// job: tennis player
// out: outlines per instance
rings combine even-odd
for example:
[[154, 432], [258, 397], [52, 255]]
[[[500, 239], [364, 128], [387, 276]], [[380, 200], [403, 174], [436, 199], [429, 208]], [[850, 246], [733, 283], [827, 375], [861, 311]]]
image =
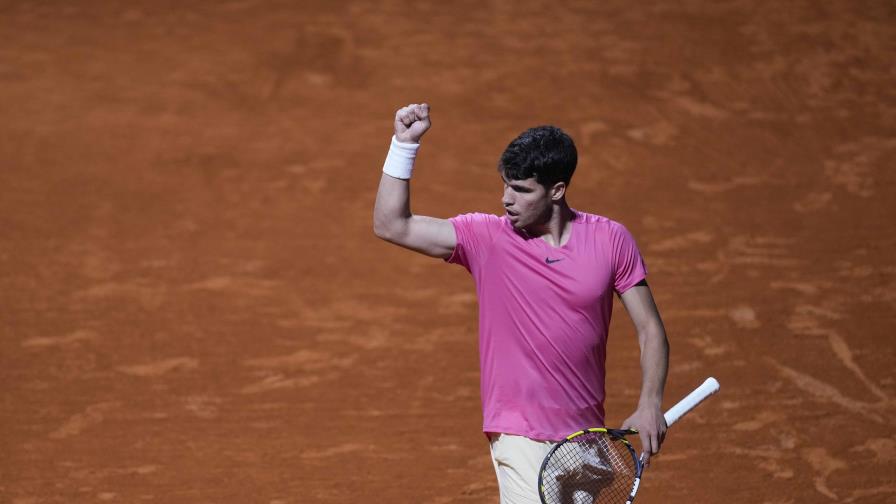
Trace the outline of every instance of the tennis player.
[[617, 221], [571, 208], [565, 198], [578, 160], [574, 141], [558, 127], [542, 126], [526, 130], [507, 146], [497, 166], [502, 181], [504, 216], [470, 212], [447, 220], [412, 214], [408, 188], [420, 140], [431, 124], [428, 104], [411, 104], [396, 111], [393, 137], [383, 170], [374, 211], [374, 231], [378, 237], [403, 247], [465, 267], [474, 278], [479, 301], [479, 330], [483, 429], [488, 437], [503, 504], [539, 504], [537, 481], [540, 464], [554, 443], [579, 429], [604, 426], [606, 346], [614, 293], [619, 296], [637, 330], [641, 352], [642, 383], [638, 407], [621, 427], [638, 429], [643, 450], [648, 455], [658, 453], [666, 430], [661, 404], [668, 363], [668, 345], [664, 327], [646, 280], [646, 267], [631, 233]]

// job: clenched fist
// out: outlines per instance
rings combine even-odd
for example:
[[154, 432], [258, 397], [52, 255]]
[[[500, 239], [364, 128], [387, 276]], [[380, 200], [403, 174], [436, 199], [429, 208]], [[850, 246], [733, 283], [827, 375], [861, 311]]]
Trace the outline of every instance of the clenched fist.
[[419, 143], [422, 136], [429, 129], [431, 125], [429, 114], [429, 105], [425, 103], [421, 104], [412, 104], [402, 108], [396, 112], [394, 123], [395, 134], [396, 140], [402, 143]]

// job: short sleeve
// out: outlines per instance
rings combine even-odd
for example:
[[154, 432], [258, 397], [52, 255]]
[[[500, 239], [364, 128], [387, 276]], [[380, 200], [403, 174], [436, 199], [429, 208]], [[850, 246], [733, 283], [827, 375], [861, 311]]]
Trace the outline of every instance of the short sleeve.
[[451, 256], [445, 260], [449, 263], [462, 265], [471, 272], [481, 263], [486, 256], [495, 238], [501, 227], [501, 219], [495, 215], [480, 213], [460, 214], [450, 219], [456, 233], [456, 246]]
[[614, 290], [620, 295], [647, 277], [647, 269], [633, 236], [623, 225], [615, 223], [611, 234], [612, 262], [614, 269]]

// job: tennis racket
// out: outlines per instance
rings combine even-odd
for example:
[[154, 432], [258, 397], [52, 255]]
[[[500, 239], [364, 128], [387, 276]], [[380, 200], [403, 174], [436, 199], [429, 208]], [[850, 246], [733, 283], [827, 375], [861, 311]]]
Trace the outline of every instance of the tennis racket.
[[[643, 458], [638, 457], [626, 436], [638, 433], [634, 429], [589, 428], [572, 434], [553, 447], [546, 457], [540, 469], [538, 485], [542, 504], [595, 504], [632, 503], [638, 490], [643, 469]], [[718, 391], [720, 386], [715, 378], [710, 377], [702, 384], [664, 414], [665, 421], [669, 427], [707, 398]]]

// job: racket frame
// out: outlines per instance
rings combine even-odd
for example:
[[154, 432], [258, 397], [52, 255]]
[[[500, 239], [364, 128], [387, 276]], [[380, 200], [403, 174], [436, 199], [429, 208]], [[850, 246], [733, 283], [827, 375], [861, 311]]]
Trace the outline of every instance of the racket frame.
[[638, 457], [632, 445], [626, 438], [627, 435], [637, 434], [637, 431], [632, 429], [610, 429], [601, 427], [599, 428], [589, 428], [581, 430], [571, 434], [552, 447], [544, 459], [539, 470], [538, 478], [539, 498], [543, 504], [548, 504], [545, 499], [545, 490], [543, 477], [548, 463], [551, 459], [554, 453], [564, 445], [585, 434], [590, 433], [600, 433], [605, 434], [610, 438], [612, 442], [619, 442], [623, 443], [632, 458], [635, 469], [635, 475], [631, 491], [626, 504], [631, 504], [634, 498], [638, 488], [643, 470], [643, 459]]

